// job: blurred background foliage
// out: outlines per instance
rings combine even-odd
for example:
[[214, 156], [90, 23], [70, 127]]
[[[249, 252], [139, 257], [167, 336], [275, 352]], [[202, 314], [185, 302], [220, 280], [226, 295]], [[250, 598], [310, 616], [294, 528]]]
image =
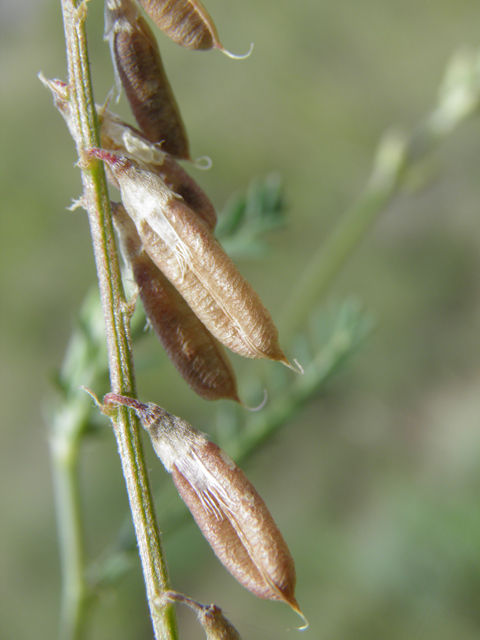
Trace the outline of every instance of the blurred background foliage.
[[[394, 200], [323, 298], [326, 309], [353, 293], [376, 319], [376, 328], [344, 370], [279, 433], [249, 459], [244, 468], [273, 513], [296, 559], [299, 601], [311, 625], [302, 637], [335, 640], [479, 639], [480, 635], [480, 234], [479, 209], [480, 121], [473, 117], [429, 156], [424, 188], [413, 195], [406, 191]], [[214, 162], [210, 172], [191, 171], [220, 211], [232, 196], [244, 193], [252, 179], [277, 171], [286, 185], [286, 225], [269, 233], [267, 254], [235, 259], [275, 317], [279, 317], [308, 259], [364, 187], [379, 138], [392, 124], [413, 130], [433, 106], [446, 63], [459, 46], [480, 47], [480, 5], [470, 0], [343, 0], [261, 1], [206, 1], [226, 49], [241, 53], [255, 42], [253, 56], [240, 63], [216, 53], [191, 53], [158, 36], [164, 63], [188, 129], [194, 156], [209, 155]], [[2, 211], [0, 232], [2, 433], [0, 475], [2, 522], [0, 529], [0, 636], [5, 640], [24, 638], [52, 639], [57, 631], [60, 583], [45, 409], [82, 301], [95, 279], [86, 215], [65, 210], [81, 191], [74, 147], [62, 120], [36, 76], [41, 69], [47, 77], [67, 77], [59, 2], [0, 1], [0, 116]], [[225, 572], [194, 527], [186, 526], [164, 539], [174, 588], [201, 601], [218, 603], [247, 640], [287, 638], [297, 621], [286, 607], [255, 599]], [[126, 495], [113, 436], [105, 421], [98, 437], [87, 439], [82, 450], [81, 471], [88, 557], [99, 558], [118, 536], [127, 512]], [[145, 335], [136, 346], [139, 399], [157, 402], [211, 435], [220, 430], [216, 408], [196, 398], [175, 373], [153, 336]], [[91, 616], [89, 638], [151, 638], [139, 562], [135, 559], [117, 588], [105, 588]], [[89, 33], [96, 99], [101, 103], [114, 83], [108, 48], [103, 41], [103, 6], [99, 0], [89, 1]], [[233, 358], [244, 396], [252, 393], [250, 380], [278, 366]], [[183, 638], [203, 638], [190, 612], [179, 611]], [[161, 487], [166, 479], [160, 464], [147, 446], [153, 487]], [[130, 119], [124, 100], [115, 109]]]

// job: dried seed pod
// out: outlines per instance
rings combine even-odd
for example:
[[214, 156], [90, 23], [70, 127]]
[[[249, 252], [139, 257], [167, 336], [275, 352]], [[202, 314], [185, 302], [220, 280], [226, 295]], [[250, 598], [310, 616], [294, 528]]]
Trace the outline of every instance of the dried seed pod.
[[[122, 121], [120, 117], [105, 108], [99, 108], [98, 112], [101, 125], [101, 135], [102, 147], [107, 150], [115, 151], [132, 158], [142, 167], [157, 174], [171, 191], [182, 197], [184, 201], [205, 223], [211, 231], [215, 228], [217, 218], [215, 210], [210, 200], [206, 194], [190, 175], [178, 164], [172, 156], [162, 151], [156, 144], [152, 144], [138, 131]], [[115, 186], [119, 186], [111, 171], [107, 171], [108, 178]]]
[[258, 597], [286, 602], [303, 617], [294, 595], [296, 581], [294, 563], [287, 546], [267, 507], [243, 472], [220, 448], [182, 419], [169, 414], [160, 407], [152, 403], [144, 404], [127, 397], [109, 393], [104, 398], [105, 405], [119, 404], [131, 407], [137, 412], [144, 428], [149, 432], [155, 451], [172, 477], [179, 492], [218, 558], [239, 582]]
[[249, 56], [253, 48], [253, 43], [246, 55], [233, 55], [221, 45], [216, 28], [211, 17], [199, 0], [138, 0], [146, 12], [160, 29], [177, 44], [192, 50], [209, 50], [213, 48], [217, 48], [230, 57], [236, 59], [242, 59]]
[[140, 169], [132, 160], [93, 148], [89, 153], [108, 163], [120, 186], [123, 203], [129, 215], [134, 221], [146, 251], [181, 294], [195, 313], [216, 338], [233, 351], [246, 357], [263, 358], [279, 361], [292, 368], [278, 343], [278, 332], [270, 315], [263, 305], [258, 295], [241, 275], [207, 227], [189, 207], [169, 190], [157, 175]]
[[177, 158], [189, 160], [190, 156], [188, 139], [178, 106], [164, 69], [155, 37], [133, 0], [106, 0], [106, 36], [110, 41], [112, 56], [118, 77], [123, 87], [133, 113], [141, 130], [149, 141], [155, 143], [161, 142], [163, 150]]
[[197, 0], [140, 0], [140, 3], [150, 17], [161, 30], [177, 44], [192, 50], [208, 50], [214, 48], [224, 49], [220, 43], [215, 25], [203, 5]]
[[121, 240], [122, 253], [126, 262], [131, 268], [148, 319], [171, 361], [188, 384], [198, 395], [207, 400], [228, 399], [239, 402], [235, 376], [233, 369], [223, 348], [200, 321], [175, 288], [155, 265], [143, 248], [134, 224], [121, 204], [112, 203], [112, 213], [114, 223]]
[[228, 620], [224, 616], [221, 609], [216, 604], [207, 605], [199, 603], [175, 591], [163, 591], [157, 599], [157, 603], [161, 606], [165, 606], [168, 602], [180, 602], [188, 606], [196, 612], [198, 620], [206, 632], [207, 640], [241, 640], [239, 633]]

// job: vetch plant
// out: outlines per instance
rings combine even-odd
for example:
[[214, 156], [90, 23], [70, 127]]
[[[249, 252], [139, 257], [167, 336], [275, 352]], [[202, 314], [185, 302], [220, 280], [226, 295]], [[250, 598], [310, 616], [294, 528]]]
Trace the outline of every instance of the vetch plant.
[[[158, 528], [139, 432], [140, 423], [148, 430], [154, 447], [199, 526], [224, 566], [250, 591], [262, 598], [284, 601], [302, 616], [295, 598], [295, 568], [288, 548], [262, 499], [233, 460], [195, 428], [156, 405], [136, 400], [130, 324], [137, 294], [146, 316], [182, 377], [203, 400], [234, 399], [230, 407], [218, 411], [217, 438], [237, 460], [244, 459], [301, 408], [362, 343], [372, 324], [356, 303], [344, 302], [328, 321], [310, 309], [378, 215], [401, 187], [421, 156], [479, 106], [479, 60], [471, 60], [460, 81], [447, 83], [438, 107], [414, 137], [390, 136], [382, 143], [370, 181], [361, 197], [318, 251], [286, 305], [281, 329], [300, 357], [305, 373], [291, 381], [292, 374], [279, 367], [256, 385], [268, 389], [271, 398], [265, 409], [254, 415], [246, 413], [239, 400], [236, 379], [222, 344], [245, 357], [277, 360], [293, 369], [278, 342], [278, 330], [260, 299], [214, 235], [217, 217], [209, 198], [176, 160], [190, 158], [189, 144], [179, 110], [164, 71], [155, 37], [133, 0], [106, 0], [107, 31], [117, 75], [130, 103], [140, 131], [113, 114], [107, 106], [94, 106], [85, 31], [86, 3], [62, 0], [68, 63], [68, 82], [42, 79], [50, 89], [77, 146], [83, 184], [81, 204], [88, 212], [99, 282], [103, 322], [94, 301], [89, 300], [59, 379], [62, 396], [52, 417], [52, 453], [64, 581], [61, 636], [66, 639], [83, 637], [86, 610], [107, 572], [99, 570], [95, 580], [88, 582], [82, 541], [77, 468], [79, 444], [91, 422], [91, 408], [78, 395], [78, 386], [87, 385], [96, 390], [105, 384], [106, 370], [102, 329], [106, 335], [110, 389], [100, 407], [112, 419], [128, 493], [135, 536], [125, 554], [139, 547], [155, 638], [174, 640], [179, 636], [172, 601], [186, 604], [195, 610], [208, 638], [229, 640], [240, 636], [215, 605], [203, 605], [172, 590]], [[272, 179], [254, 183], [245, 197], [232, 202], [217, 231], [235, 254], [249, 255], [264, 248], [259, 236], [278, 225], [283, 211], [280, 183]], [[199, 1], [140, 2], [161, 29], [179, 44], [190, 49], [222, 49], [213, 22]], [[130, 302], [125, 295], [117, 254], [114, 225], [127, 266], [131, 271], [138, 290]], [[110, 203], [106, 178], [121, 191], [122, 203]], [[184, 511], [161, 526], [171, 532], [184, 520]], [[467, 98], [463, 103], [449, 98], [452, 91]], [[297, 332], [309, 317], [309, 332]]]
[[[244, 355], [278, 360], [290, 366], [278, 343], [278, 334], [272, 319], [249, 284], [243, 278], [212, 235], [213, 226], [186, 203], [182, 195], [171, 190], [157, 172], [141, 166], [149, 152], [161, 166], [169, 150], [176, 157], [189, 158], [188, 145], [179, 111], [167, 80], [153, 36], [131, 1], [107, 2], [107, 28], [116, 69], [139, 124], [149, 141], [167, 141], [160, 153], [141, 139], [137, 150], [131, 143], [126, 157], [99, 149], [98, 117], [91, 91], [85, 35], [86, 6], [64, 1], [63, 6], [69, 68], [69, 83], [43, 80], [53, 91], [55, 103], [65, 118], [77, 145], [85, 190], [80, 203], [89, 211], [107, 332], [113, 394], [108, 397], [124, 401], [135, 392], [129, 328], [132, 305], [125, 301], [116, 260], [110, 210], [103, 171], [96, 159], [106, 161], [114, 180], [120, 187], [124, 209], [117, 208], [117, 221], [124, 211], [132, 219], [120, 225], [129, 234], [122, 237], [128, 264], [138, 264], [137, 255], [146, 252], [149, 285], [156, 266], [170, 281], [184, 300], [182, 310], [177, 296], [175, 320], [187, 331], [172, 341], [161, 323], [155, 325], [183, 376], [195, 382], [202, 378], [199, 389], [203, 398], [229, 397], [238, 401], [234, 379], [225, 357], [221, 362], [229, 390], [208, 394], [208, 388], [217, 378], [217, 359], [211, 356], [212, 341], [200, 341], [196, 347], [201, 361], [201, 376], [186, 371], [197, 358], [179, 364], [191, 329], [191, 314], [184, 313], [187, 306], [204, 325], [227, 346]], [[185, 451], [186, 459], [177, 458], [173, 467], [160, 455], [218, 556], [241, 582], [262, 597], [284, 600], [300, 613], [294, 596], [295, 574], [290, 554], [266, 507], [238, 468], [219, 453], [214, 459], [224, 461], [227, 487], [218, 494], [219, 481], [211, 488], [203, 487], [203, 480], [188, 462], [185, 447], [196, 432], [176, 418], [182, 438], [175, 440], [177, 451]], [[169, 605], [159, 615], [154, 610], [154, 599], [169, 587], [167, 568], [159, 538], [136, 423], [115, 416], [114, 421], [141, 555], [156, 637], [175, 638], [177, 634], [175, 618]], [[199, 3], [194, 3], [194, 16], [178, 3], [163, 7], [163, 19], [172, 19], [184, 35], [198, 32], [194, 17], [202, 15], [201, 33], [212, 24]], [[161, 316], [169, 305], [157, 288], [151, 286], [148, 292], [142, 287], [148, 312]], [[68, 611], [75, 603], [64, 603], [64, 635], [78, 632], [81, 611]], [[222, 497], [212, 512], [193, 505], [191, 491], [181, 488], [182, 478], [211, 510], [216, 498]], [[200, 192], [175, 172], [179, 184], [195, 199]], [[156, 120], [157, 129], [152, 133], [151, 120]], [[239, 486], [243, 486], [243, 499], [239, 501]], [[141, 265], [136, 277], [146, 274]], [[198, 451], [208, 450], [206, 440]], [[161, 437], [154, 438], [157, 452]], [[256, 508], [249, 516], [248, 506]], [[216, 37], [212, 45], [220, 47]], [[161, 292], [170, 285], [160, 285]], [[240, 508], [232, 509], [236, 501]]]

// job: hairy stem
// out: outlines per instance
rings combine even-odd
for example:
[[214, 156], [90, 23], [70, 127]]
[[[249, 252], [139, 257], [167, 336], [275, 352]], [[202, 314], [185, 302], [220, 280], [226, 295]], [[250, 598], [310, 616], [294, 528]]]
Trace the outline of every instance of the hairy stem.
[[[100, 146], [90, 76], [85, 27], [86, 4], [73, 0], [62, 0], [62, 6], [67, 50], [69, 81], [69, 96], [73, 117], [74, 135], [82, 171], [83, 193], [82, 202], [88, 212], [106, 331], [109, 367], [112, 391], [120, 394], [135, 395], [135, 384], [130, 342], [129, 317], [125, 301], [115, 249], [104, 170], [101, 162], [88, 156], [89, 149]], [[148, 598], [156, 639], [177, 640], [176, 615], [172, 607], [158, 612], [153, 602], [160, 592], [169, 588], [168, 573], [157, 525], [143, 453], [138, 419], [130, 412], [120, 408], [114, 418], [114, 426], [143, 568]], [[57, 499], [61, 500], [66, 522], [68, 517], [68, 501], [78, 501], [77, 491], [73, 489], [63, 497], [57, 488]], [[76, 621], [71, 620], [71, 639], [79, 637], [80, 616], [76, 614]], [[75, 551], [79, 560], [71, 570], [78, 573], [82, 555], [79, 546]], [[72, 596], [69, 600], [70, 616], [82, 608], [72, 604]], [[65, 479], [55, 474], [55, 480], [61, 482]], [[75, 456], [70, 456], [71, 464], [75, 465]]]

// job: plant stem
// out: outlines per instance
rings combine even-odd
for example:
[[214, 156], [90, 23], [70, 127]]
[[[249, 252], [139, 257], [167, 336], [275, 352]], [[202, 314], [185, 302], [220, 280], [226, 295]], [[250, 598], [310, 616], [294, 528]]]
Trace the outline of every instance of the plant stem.
[[74, 437], [76, 417], [59, 410], [55, 416], [55, 420], [52, 431], [51, 449], [56, 509], [62, 573], [62, 595], [60, 629], [60, 638], [66, 640], [80, 640], [83, 636], [88, 598], [88, 589], [85, 581], [83, 536], [80, 509], [80, 495], [78, 483], [78, 438]]
[[312, 306], [325, 291], [371, 226], [408, 177], [409, 171], [430, 153], [433, 147], [447, 137], [464, 121], [479, 110], [480, 102], [480, 54], [462, 51], [453, 56], [447, 67], [437, 103], [421, 127], [407, 138], [393, 132], [386, 135], [380, 143], [372, 175], [363, 193], [347, 212], [305, 269], [293, 294], [287, 301], [279, 324], [283, 341], [288, 342]]
[[[135, 396], [135, 385], [130, 340], [129, 315], [126, 305], [116, 253], [103, 163], [89, 157], [89, 149], [100, 146], [87, 50], [85, 23], [86, 5], [75, 0], [62, 0], [62, 6], [67, 50], [69, 81], [69, 98], [73, 116], [73, 125], [80, 166], [82, 170], [83, 194], [82, 203], [88, 212], [106, 331], [109, 367], [112, 390], [116, 393]], [[157, 526], [140, 436], [140, 425], [132, 412], [120, 408], [114, 419], [114, 426], [143, 568], [149, 605], [156, 639], [176, 640], [178, 636], [174, 609], [170, 607], [158, 612], [153, 601], [160, 592], [170, 587], [166, 563]], [[70, 625], [76, 632], [72, 630], [71, 639], [79, 637], [81, 606], [74, 607], [71, 601], [76, 592], [68, 599], [71, 615], [77, 612]], [[79, 501], [75, 486], [71, 483], [68, 494], [63, 498], [58, 487], [57, 495], [64, 509], [67, 500]], [[78, 561], [71, 570], [79, 573], [82, 562], [81, 545], [74, 551]], [[62, 482], [68, 477], [55, 474], [55, 481]], [[75, 525], [77, 534], [81, 527]], [[74, 467], [70, 466], [69, 477]]]
[[280, 332], [284, 341], [288, 343], [300, 324], [306, 317], [312, 305], [316, 304], [377, 218], [384, 210], [385, 206], [395, 194], [405, 172], [406, 150], [406, 141], [395, 135], [385, 136], [379, 148], [374, 169], [362, 195], [344, 215], [307, 265], [285, 307], [279, 323]]

